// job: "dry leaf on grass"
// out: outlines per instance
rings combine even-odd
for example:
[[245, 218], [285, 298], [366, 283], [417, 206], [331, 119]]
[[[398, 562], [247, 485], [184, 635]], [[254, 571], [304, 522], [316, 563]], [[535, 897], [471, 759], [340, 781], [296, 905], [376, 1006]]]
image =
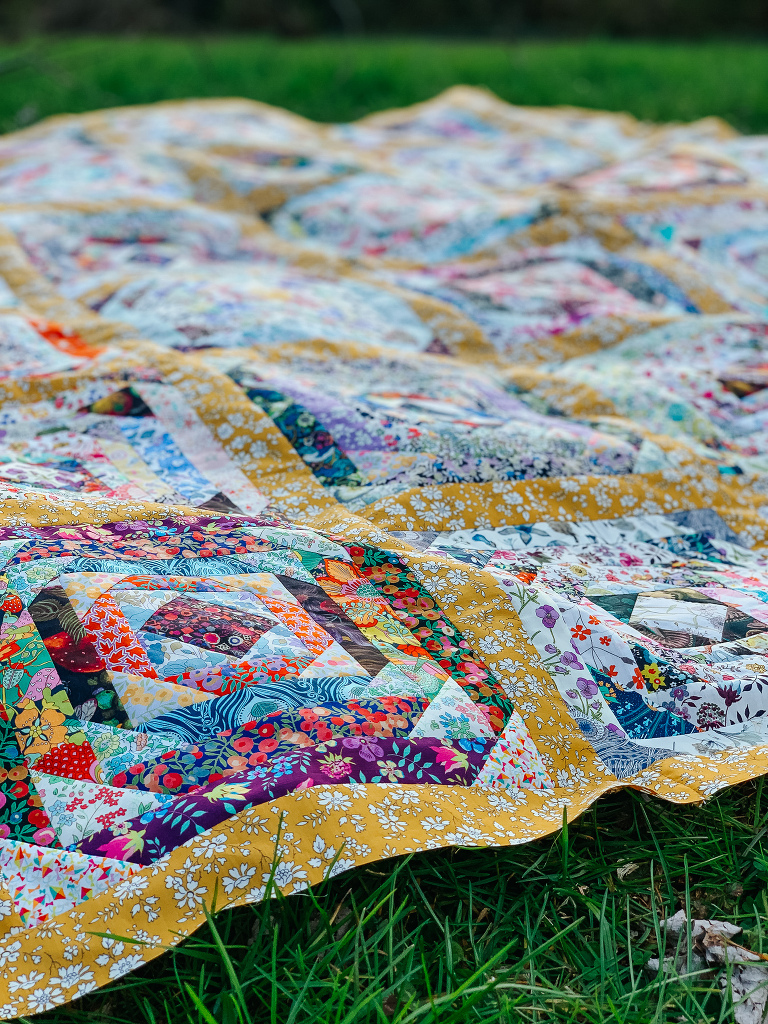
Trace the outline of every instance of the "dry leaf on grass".
[[653, 974], [661, 970], [666, 973], [683, 975], [689, 972], [687, 929], [690, 928], [691, 947], [690, 968], [691, 973], [707, 970], [721, 970], [719, 984], [724, 993], [730, 988], [733, 1005], [733, 1018], [736, 1024], [766, 1024], [768, 1017], [768, 955], [752, 952], [734, 941], [734, 937], [741, 934], [742, 928], [729, 922], [705, 919], [693, 919], [689, 924], [685, 912], [681, 910], [671, 917], [660, 921], [660, 926], [665, 935], [667, 948], [671, 952], [662, 960], [653, 957], [646, 962], [646, 969]]

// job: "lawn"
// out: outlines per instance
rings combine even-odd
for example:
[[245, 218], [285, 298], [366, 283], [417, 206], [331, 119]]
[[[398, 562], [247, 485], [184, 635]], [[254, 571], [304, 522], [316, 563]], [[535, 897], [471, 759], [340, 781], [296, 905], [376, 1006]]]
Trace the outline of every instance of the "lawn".
[[282, 106], [322, 121], [355, 119], [371, 111], [426, 99], [455, 83], [488, 86], [506, 100], [522, 104], [567, 104], [626, 111], [647, 120], [688, 120], [712, 114], [721, 115], [743, 131], [768, 131], [768, 43], [687, 44], [628, 42], [527, 42], [512, 44], [322, 39], [299, 42], [244, 36], [239, 37], [174, 39], [85, 38], [30, 41], [16, 46], [0, 46], [0, 130], [10, 130], [51, 114], [86, 111], [92, 108], [195, 96], [246, 96]]
[[[107, 989], [40, 1019], [48, 1021], [257, 1024], [463, 1024], [467, 1022], [634, 1024], [731, 1021], [734, 1017], [713, 976], [659, 977], [642, 970], [648, 958], [659, 953], [658, 918], [684, 907], [695, 916], [716, 916], [744, 926], [746, 946], [768, 950], [768, 800], [761, 780], [724, 793], [703, 807], [673, 807], [628, 791], [604, 799], [557, 837], [505, 850], [454, 850], [383, 863], [340, 876], [317, 891], [223, 914], [180, 947]], [[0, 48], [0, 130], [11, 130], [51, 114], [188, 96], [242, 95], [277, 104], [321, 120], [346, 120], [377, 109], [419, 101], [457, 82], [488, 86], [505, 99], [524, 104], [566, 103], [631, 112], [644, 119], [671, 120], [719, 114], [744, 131], [768, 131], [768, 44], [522, 43], [518, 45], [400, 41], [287, 41], [245, 37], [180, 40], [97, 39], [39, 40]]]

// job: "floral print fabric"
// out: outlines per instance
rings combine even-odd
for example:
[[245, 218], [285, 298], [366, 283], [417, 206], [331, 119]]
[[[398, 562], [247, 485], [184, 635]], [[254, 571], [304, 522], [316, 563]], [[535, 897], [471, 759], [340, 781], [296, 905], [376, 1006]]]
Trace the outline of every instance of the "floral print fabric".
[[765, 239], [768, 148], [761, 138], [742, 138], [716, 119], [670, 127], [644, 126], [623, 115], [513, 107], [480, 90], [457, 88], [416, 107], [374, 115], [354, 125], [322, 126], [248, 100], [186, 101], [61, 118], [0, 139], [0, 1017], [12, 1019], [44, 1011], [130, 972], [199, 926], [212, 906], [264, 899], [271, 883], [287, 894], [377, 859], [441, 847], [520, 843], [555, 831], [605, 792], [624, 784], [681, 804], [767, 771], [768, 628]]

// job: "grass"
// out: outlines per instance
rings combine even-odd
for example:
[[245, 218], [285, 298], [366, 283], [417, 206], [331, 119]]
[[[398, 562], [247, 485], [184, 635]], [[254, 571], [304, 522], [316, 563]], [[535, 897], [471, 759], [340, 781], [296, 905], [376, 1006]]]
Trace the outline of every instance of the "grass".
[[[644, 1024], [726, 1022], [734, 1017], [714, 975], [660, 978], [643, 971], [643, 964], [659, 951], [658, 918], [683, 907], [696, 916], [717, 916], [743, 925], [748, 946], [762, 952], [768, 931], [768, 800], [761, 780], [727, 791], [703, 807], [672, 807], [627, 791], [605, 799], [558, 837], [501, 851], [453, 850], [389, 862], [341, 876], [312, 893], [223, 914], [175, 951], [72, 1007], [50, 1012], [40, 1021], [105, 1024], [313, 1024], [464, 1024], [471, 1021], [505, 1024]], [[509, 101], [526, 104], [568, 103], [630, 112], [648, 120], [690, 119], [716, 113], [746, 131], [768, 131], [768, 44], [532, 43], [515, 45], [400, 41], [286, 41], [243, 37], [212, 39], [56, 39], [0, 47], [0, 130], [11, 130], [51, 114], [188, 96], [243, 95], [281, 105], [318, 120], [349, 120], [376, 109], [419, 101], [456, 82], [488, 86]], [[616, 870], [631, 863], [638, 865], [621, 879]]]
[[93, 108], [194, 96], [242, 95], [283, 106], [317, 120], [342, 122], [376, 110], [426, 99], [456, 82], [487, 86], [509, 101], [524, 104], [570, 104], [630, 112], [648, 121], [687, 120], [717, 113], [745, 132], [768, 131], [768, 43], [522, 42], [518, 44], [391, 40], [330, 40], [287, 41], [262, 37], [199, 37], [191, 38], [49, 38], [0, 47], [0, 130], [9, 131], [51, 114], [86, 111]]
[[313, 892], [224, 913], [180, 947], [128, 977], [70, 1007], [34, 1019], [42, 1024], [183, 1024], [468, 1024], [667, 1024], [724, 1024], [734, 1017], [713, 973], [661, 977], [643, 970], [647, 958], [659, 954], [658, 918], [684, 908], [690, 916], [722, 918], [745, 928], [744, 944], [759, 952], [768, 951], [768, 799], [760, 779], [728, 791], [701, 807], [674, 807], [628, 791], [608, 797], [554, 838], [502, 850], [454, 850], [403, 858], [342, 875]]

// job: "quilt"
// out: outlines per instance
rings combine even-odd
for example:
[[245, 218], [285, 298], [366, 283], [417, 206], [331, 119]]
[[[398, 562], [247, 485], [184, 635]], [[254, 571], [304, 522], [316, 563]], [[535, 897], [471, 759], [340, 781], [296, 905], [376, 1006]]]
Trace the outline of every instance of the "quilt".
[[51, 119], [0, 140], [0, 1019], [36, 1015], [126, 975], [188, 936], [216, 910], [298, 892], [350, 868], [418, 851], [524, 843], [556, 831], [604, 794], [627, 785], [673, 803], [691, 803], [768, 771], [768, 137], [743, 137], [717, 119], [656, 127], [610, 112], [514, 107], [479, 89], [457, 87], [427, 102], [344, 125], [321, 125], [250, 100], [183, 101]]

